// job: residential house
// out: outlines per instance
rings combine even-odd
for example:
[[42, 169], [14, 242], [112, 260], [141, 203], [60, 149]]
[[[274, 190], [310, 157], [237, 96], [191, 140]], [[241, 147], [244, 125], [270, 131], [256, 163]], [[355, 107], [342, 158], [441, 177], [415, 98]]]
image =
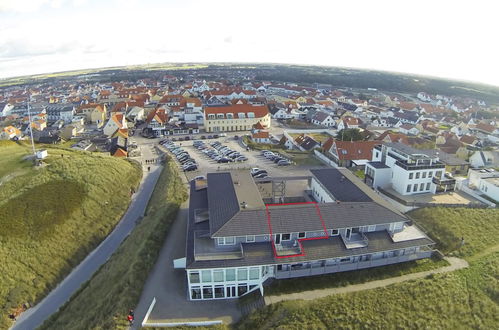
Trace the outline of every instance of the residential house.
[[103, 129], [103, 133], [107, 136], [110, 137], [114, 135], [118, 130], [127, 129], [127, 122], [126, 124], [125, 114], [120, 112], [115, 112], [111, 114], [111, 116], [106, 124]]
[[477, 168], [499, 168], [499, 151], [476, 151], [470, 158], [469, 160], [472, 167]]
[[126, 116], [127, 119], [133, 122], [143, 121], [145, 118], [145, 111], [143, 107], [133, 106], [127, 111]]
[[252, 141], [253, 141], [256, 143], [271, 143], [270, 134], [268, 131], [260, 130], [256, 130], [258, 131], [253, 132], [251, 136]]
[[407, 124], [402, 124], [402, 125], [398, 127], [399, 132], [403, 134], [410, 135], [418, 135], [420, 132], [416, 126], [415, 125]]
[[267, 106], [254, 106], [247, 104], [238, 104], [234, 105], [231, 105], [219, 107], [206, 107], [204, 111], [205, 115], [204, 127], [206, 132], [217, 132], [240, 131], [250, 130], [256, 123], [261, 122], [264, 128], [269, 128], [271, 124], [270, 114]]
[[307, 189], [313, 192], [314, 202], [285, 204], [289, 199], [305, 201], [306, 191], [299, 192], [294, 196], [283, 196], [280, 201], [272, 203], [262, 196], [258, 188], [259, 183], [252, 178], [247, 171], [208, 173], [206, 180], [191, 180], [185, 257], [174, 260], [173, 267], [186, 270], [188, 297], [192, 301], [238, 298], [255, 291], [265, 294], [263, 283], [269, 279], [280, 279], [309, 276], [381, 266], [430, 257], [434, 243], [403, 214], [394, 209], [366, 187], [347, 170], [343, 172], [336, 169], [318, 169], [303, 178], [311, 183]]
[[45, 109], [47, 116], [47, 120], [50, 122], [55, 122], [61, 120], [62, 120], [66, 123], [70, 123], [72, 121], [75, 111], [75, 110], [74, 106], [71, 106], [62, 104], [60, 105], [50, 105], [45, 107]]
[[497, 203], [499, 203], [499, 171], [492, 169], [470, 169], [468, 173], [468, 178], [469, 188], [477, 190], [480, 195], [484, 195], [490, 199], [494, 200]]
[[328, 113], [321, 111], [317, 111], [314, 115], [311, 120], [312, 123], [316, 125], [330, 127], [334, 126], [336, 123], [333, 117]]
[[17, 128], [13, 126], [6, 126], [5, 128], [4, 126], [0, 132], [0, 140], [4, 140], [19, 139], [22, 137], [22, 132]]
[[146, 122], [147, 126], [147, 130], [150, 135], [159, 136], [164, 135], [164, 131], [169, 120], [168, 114], [164, 108], [157, 108], [150, 112], [147, 117]]
[[359, 128], [362, 123], [363, 122], [359, 119], [354, 117], [349, 116], [345, 116], [340, 119], [339, 119], [337, 123], [337, 127], [338, 131], [345, 129], [348, 129]]
[[324, 150], [337, 165], [341, 167], [363, 166], [372, 159], [372, 151], [375, 146], [382, 143], [379, 141], [342, 141], [331, 138], [324, 143]]
[[107, 108], [105, 104], [101, 104], [89, 103], [91, 104], [86, 104], [79, 106], [76, 110], [76, 114], [85, 116], [85, 121], [88, 123], [96, 124], [99, 129], [105, 124], [107, 116]]

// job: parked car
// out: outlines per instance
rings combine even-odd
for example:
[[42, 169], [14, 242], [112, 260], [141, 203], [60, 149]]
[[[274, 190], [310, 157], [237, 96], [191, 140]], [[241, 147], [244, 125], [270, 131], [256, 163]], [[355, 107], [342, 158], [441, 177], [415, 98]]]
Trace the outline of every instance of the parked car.
[[193, 171], [197, 169], [197, 166], [195, 165], [189, 165], [189, 166], [184, 168], [184, 171]]
[[222, 157], [216, 162], [221, 163], [228, 163], [232, 161], [230, 158]]
[[291, 162], [289, 160], [285, 159], [284, 160], [280, 160], [277, 164], [279, 166], [286, 166], [291, 165]]

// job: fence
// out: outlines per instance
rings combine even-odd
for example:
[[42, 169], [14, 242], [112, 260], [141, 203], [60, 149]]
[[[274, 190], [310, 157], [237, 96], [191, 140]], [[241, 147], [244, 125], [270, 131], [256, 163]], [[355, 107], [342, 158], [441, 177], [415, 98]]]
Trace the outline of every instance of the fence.
[[461, 180], [456, 183], [456, 189], [461, 191], [469, 195], [487, 205], [490, 207], [495, 208], [496, 204], [484, 198], [478, 194], [473, 190], [467, 186], [468, 182], [468, 180]]
[[417, 208], [424, 207], [447, 207], [478, 208], [485, 208], [489, 207], [489, 204], [483, 205], [485, 204], [479, 203], [460, 204], [442, 203], [434, 203], [414, 202], [405, 200], [387, 191], [380, 187], [377, 187], [378, 191], [384, 195], [392, 199], [405, 206]]
[[319, 151], [318, 150], [314, 150], [314, 155], [321, 161], [327, 165], [332, 166], [330, 167], [338, 168], [338, 165], [331, 160], [326, 156]]

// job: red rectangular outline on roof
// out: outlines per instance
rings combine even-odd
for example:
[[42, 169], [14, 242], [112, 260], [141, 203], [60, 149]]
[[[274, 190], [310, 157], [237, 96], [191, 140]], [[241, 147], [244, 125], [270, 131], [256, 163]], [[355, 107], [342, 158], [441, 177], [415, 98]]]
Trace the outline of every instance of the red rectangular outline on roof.
[[[316, 202], [302, 202], [300, 203], [294, 203], [272, 204], [266, 204], [267, 221], [269, 229], [270, 235], [270, 239], [274, 254], [274, 257], [278, 259], [294, 257], [305, 256], [306, 255], [305, 251], [301, 242], [303, 241], [312, 240], [327, 239], [329, 238], [326, 227], [318, 206]], [[269, 206], [297, 205], [301, 205], [302, 204], [314, 204], [317, 213], [320, 219], [322, 226], [324, 230], [324, 236], [307, 238], [297, 239], [301, 251], [303, 251], [302, 253], [285, 256], [278, 256], [274, 242], [272, 227], [270, 217]]]

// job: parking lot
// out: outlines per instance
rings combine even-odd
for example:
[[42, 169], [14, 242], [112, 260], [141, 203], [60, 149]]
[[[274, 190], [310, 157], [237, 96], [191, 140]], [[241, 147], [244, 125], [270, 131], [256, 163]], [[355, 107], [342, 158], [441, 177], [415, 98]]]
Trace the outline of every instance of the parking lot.
[[[239, 140], [234, 139], [234, 137], [223, 137], [225, 138], [173, 142], [176, 146], [180, 147], [188, 153], [190, 158], [194, 160], [197, 165], [197, 169], [192, 171], [185, 171], [186, 179], [191, 180], [197, 176], [205, 176], [210, 172], [234, 170], [235, 169], [245, 169], [249, 170], [256, 167], [266, 170], [271, 177], [282, 176], [294, 176], [309, 175], [309, 169], [318, 166], [298, 166], [294, 165], [284, 166], [278, 166], [277, 164], [261, 155], [261, 152], [257, 150], [246, 150], [242, 145]], [[219, 163], [202, 152], [193, 146], [194, 141], [203, 141], [211, 149], [210, 143], [216, 141], [247, 158], [247, 161], [240, 161], [224, 163]], [[180, 162], [179, 166], [182, 171]]]

